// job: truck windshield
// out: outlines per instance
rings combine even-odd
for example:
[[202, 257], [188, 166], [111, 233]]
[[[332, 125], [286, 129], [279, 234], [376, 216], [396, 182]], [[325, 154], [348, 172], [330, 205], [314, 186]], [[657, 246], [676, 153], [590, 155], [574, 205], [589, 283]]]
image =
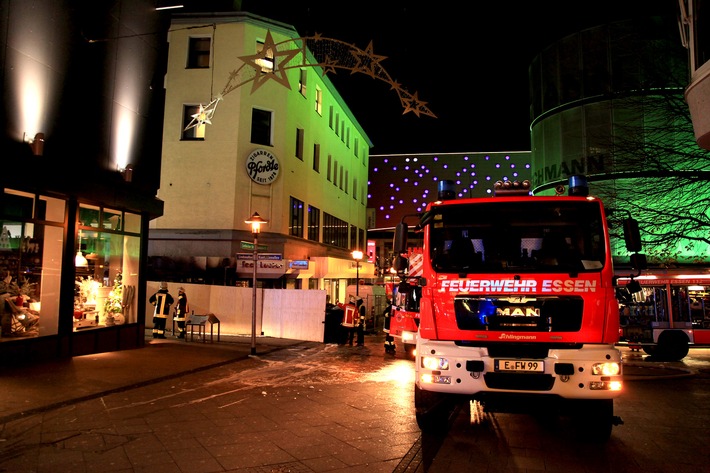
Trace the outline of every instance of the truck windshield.
[[594, 201], [578, 200], [572, 201], [538, 200], [502, 202], [491, 199], [490, 203], [460, 204], [449, 204], [435, 207], [430, 210], [429, 231], [429, 253], [434, 269], [439, 272], [469, 273], [478, 272], [514, 272], [519, 273], [560, 272], [573, 273], [602, 270], [605, 260], [605, 243], [600, 203]]

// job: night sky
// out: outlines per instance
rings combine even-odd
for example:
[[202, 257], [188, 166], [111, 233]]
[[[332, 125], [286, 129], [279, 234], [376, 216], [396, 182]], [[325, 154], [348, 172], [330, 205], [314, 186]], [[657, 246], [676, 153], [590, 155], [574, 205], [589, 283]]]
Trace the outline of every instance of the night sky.
[[[677, 16], [677, 2], [673, 0], [601, 0], [585, 3], [556, 0], [534, 0], [506, 2], [455, 2], [426, 3], [397, 0], [346, 2], [311, 0], [292, 2], [277, 0], [241, 0], [243, 10], [293, 25], [302, 37], [319, 33], [326, 37], [348, 42], [364, 50], [371, 40], [375, 54], [388, 56], [381, 64], [408, 92], [415, 93], [438, 118], [405, 114], [398, 97], [385, 83], [360, 74], [351, 75], [341, 70], [330, 78], [373, 143], [370, 154], [484, 151], [530, 151], [528, 70], [531, 61], [542, 49], [568, 34], [613, 20], [661, 13]], [[452, 8], [454, 4], [464, 6], [461, 10]]]

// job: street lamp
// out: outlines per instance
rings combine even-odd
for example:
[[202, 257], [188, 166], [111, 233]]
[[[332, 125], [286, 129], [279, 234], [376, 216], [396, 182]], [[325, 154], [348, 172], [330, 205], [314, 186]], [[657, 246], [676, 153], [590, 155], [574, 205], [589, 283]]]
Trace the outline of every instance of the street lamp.
[[256, 325], [257, 279], [258, 249], [258, 236], [261, 224], [267, 223], [267, 221], [261, 218], [256, 211], [249, 219], [244, 222], [252, 226], [253, 244], [253, 279], [252, 310], [251, 344], [251, 355], [256, 355]]
[[356, 297], [359, 296], [359, 273], [360, 261], [362, 260], [363, 256], [363, 252], [358, 250], [356, 250], [352, 252], [352, 256], [353, 258], [356, 262]]

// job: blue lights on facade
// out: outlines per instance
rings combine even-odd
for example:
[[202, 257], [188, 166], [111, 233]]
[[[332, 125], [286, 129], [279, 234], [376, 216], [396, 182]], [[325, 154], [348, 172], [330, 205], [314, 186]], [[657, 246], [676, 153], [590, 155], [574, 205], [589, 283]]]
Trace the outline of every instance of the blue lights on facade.
[[375, 210], [375, 228], [389, 228], [397, 224], [404, 215], [422, 212], [430, 201], [436, 198], [438, 181], [446, 179], [456, 182], [458, 197], [486, 197], [492, 194], [493, 183], [498, 180], [522, 180], [531, 178], [531, 151], [516, 152], [470, 153], [454, 153], [421, 155], [371, 155], [368, 194], [369, 207]]

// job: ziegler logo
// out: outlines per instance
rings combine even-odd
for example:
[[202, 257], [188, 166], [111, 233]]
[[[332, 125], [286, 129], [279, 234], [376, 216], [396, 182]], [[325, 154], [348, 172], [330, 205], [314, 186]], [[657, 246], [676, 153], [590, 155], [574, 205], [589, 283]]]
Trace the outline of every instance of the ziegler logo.
[[532, 307], [505, 307], [501, 308], [496, 308], [496, 316], [508, 316], [531, 317], [540, 317], [540, 309]]

